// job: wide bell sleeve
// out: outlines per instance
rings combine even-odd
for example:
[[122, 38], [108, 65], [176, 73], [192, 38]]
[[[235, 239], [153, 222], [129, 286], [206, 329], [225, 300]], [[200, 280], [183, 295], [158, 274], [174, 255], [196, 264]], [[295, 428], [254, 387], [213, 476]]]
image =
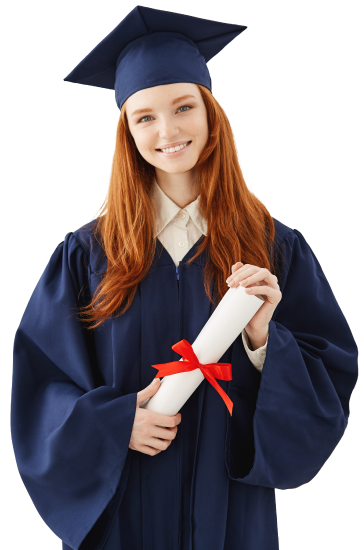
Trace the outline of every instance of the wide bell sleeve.
[[358, 351], [352, 333], [318, 261], [302, 234], [296, 230], [290, 230], [282, 244], [283, 258], [280, 282], [282, 297], [269, 324], [269, 337], [264, 365], [261, 374], [257, 373], [257, 392], [254, 399], [253, 385], [241, 378], [233, 389], [232, 397], [234, 404], [233, 416], [227, 415], [227, 431], [225, 451], [225, 462], [229, 477], [234, 480], [248, 484], [280, 489], [295, 488], [310, 481], [320, 470], [339, 442], [347, 426], [349, 414], [349, 400], [358, 377]]
[[124, 395], [117, 388], [103, 385], [94, 352], [92, 331], [87, 330], [78, 318], [76, 307], [88, 300], [87, 254], [73, 234], [69, 233], [54, 252], [31, 297], [15, 335], [11, 411], [11, 435], [18, 469], [25, 486], [40, 515], [53, 532], [73, 550], [77, 550], [103, 511], [121, 499], [126, 485], [130, 460], [129, 445], [136, 409], [136, 393]]

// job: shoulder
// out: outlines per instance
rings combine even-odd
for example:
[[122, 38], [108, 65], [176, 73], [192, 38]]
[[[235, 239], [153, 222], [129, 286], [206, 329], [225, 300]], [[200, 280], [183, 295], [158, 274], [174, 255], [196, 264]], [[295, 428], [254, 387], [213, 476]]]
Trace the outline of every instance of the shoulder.
[[281, 288], [282, 289], [288, 274], [301, 273], [305, 273], [305, 276], [310, 277], [312, 273], [322, 269], [320, 264], [310, 245], [302, 233], [298, 230], [287, 226], [281, 222], [273, 218], [276, 232], [275, 239], [276, 253], [279, 266], [280, 278], [282, 283]]
[[299, 230], [292, 228], [273, 218], [275, 227], [275, 243], [280, 249], [292, 252], [293, 249], [299, 249], [303, 252], [309, 250], [312, 254], [312, 250], [310, 246], [307, 242], [303, 234]]
[[277, 219], [273, 218], [274, 223], [275, 227], [275, 236], [274, 240], [276, 248], [281, 251], [284, 255], [291, 254], [293, 249], [298, 247], [305, 248], [309, 248], [309, 246], [301, 232], [284, 224]]
[[72, 232], [72, 236], [88, 257], [91, 270], [95, 272], [103, 268], [104, 254], [100, 236], [95, 232], [97, 219], [94, 219]]
[[272, 218], [274, 222], [275, 230], [275, 242], [279, 247], [289, 235], [291, 237], [294, 237], [294, 232], [295, 230], [284, 224], [280, 221], [272, 217]]
[[302, 269], [302, 262], [309, 254], [311, 250], [305, 240], [302, 234], [296, 229], [292, 228], [273, 218], [275, 227], [274, 248], [274, 252], [278, 276], [280, 282], [281, 290], [285, 286], [285, 282], [289, 273], [297, 267], [297, 261], [300, 265], [300, 269]]
[[73, 236], [82, 248], [88, 253], [92, 250], [95, 245], [94, 242], [95, 238], [94, 237], [94, 232], [96, 221], [95, 219], [82, 226], [73, 232]]

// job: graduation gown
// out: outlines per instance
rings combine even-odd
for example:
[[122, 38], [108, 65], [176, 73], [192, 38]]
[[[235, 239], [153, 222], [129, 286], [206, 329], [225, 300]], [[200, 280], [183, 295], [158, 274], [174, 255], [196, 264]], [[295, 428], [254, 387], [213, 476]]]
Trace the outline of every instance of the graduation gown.
[[152, 365], [181, 358], [170, 347], [183, 338], [192, 343], [214, 310], [203, 288], [203, 272], [207, 251], [187, 267], [184, 263], [195, 254], [198, 240], [180, 263], [178, 283], [175, 265], [167, 250], [158, 242], [155, 258], [146, 278], [141, 283], [131, 306], [123, 316], [109, 318], [101, 327], [89, 332], [78, 319], [76, 307], [88, 301], [96, 288], [107, 261], [92, 235], [93, 222], [70, 234], [57, 246], [30, 299], [15, 336], [11, 415], [12, 440], [19, 472], [33, 502], [44, 521], [63, 542], [63, 550], [93, 549], [116, 550], [278, 550], [278, 537], [274, 489], [294, 488], [307, 483], [318, 473], [342, 437], [348, 422], [350, 396], [357, 379], [357, 347], [347, 322], [314, 253], [300, 232], [275, 220], [276, 242], [284, 250], [279, 283], [283, 295], [269, 324], [269, 336], [264, 367], [261, 373], [249, 362], [240, 334], [219, 361], [232, 363], [233, 380], [218, 382], [234, 402], [232, 417], [217, 391], [205, 379], [181, 410], [182, 419], [175, 438], [167, 449], [152, 457], [129, 448], [138, 391], [146, 387], [157, 374]]

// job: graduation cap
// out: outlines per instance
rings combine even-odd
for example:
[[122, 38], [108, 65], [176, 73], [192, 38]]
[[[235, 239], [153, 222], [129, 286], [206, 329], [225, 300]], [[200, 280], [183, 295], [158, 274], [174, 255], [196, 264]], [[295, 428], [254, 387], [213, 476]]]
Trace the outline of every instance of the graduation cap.
[[185, 82], [200, 84], [211, 90], [211, 78], [206, 63], [248, 27], [218, 22], [167, 11], [159, 10], [137, 5], [75, 68], [64, 80], [71, 82], [111, 89], [115, 89], [115, 97], [119, 110], [129, 96], [141, 89], [170, 83]]

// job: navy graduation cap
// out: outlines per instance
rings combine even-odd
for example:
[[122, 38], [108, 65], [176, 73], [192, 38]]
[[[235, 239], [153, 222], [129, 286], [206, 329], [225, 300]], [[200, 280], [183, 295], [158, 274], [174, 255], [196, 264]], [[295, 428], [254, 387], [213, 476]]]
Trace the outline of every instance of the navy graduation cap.
[[106, 88], [115, 90], [116, 103], [120, 109], [128, 97], [139, 90], [155, 86], [180, 82], [189, 82], [203, 85], [211, 91], [211, 78], [206, 63], [248, 27], [233, 24], [229, 24], [141, 6], [136, 6], [75, 68], [64, 80], [71, 82]]

